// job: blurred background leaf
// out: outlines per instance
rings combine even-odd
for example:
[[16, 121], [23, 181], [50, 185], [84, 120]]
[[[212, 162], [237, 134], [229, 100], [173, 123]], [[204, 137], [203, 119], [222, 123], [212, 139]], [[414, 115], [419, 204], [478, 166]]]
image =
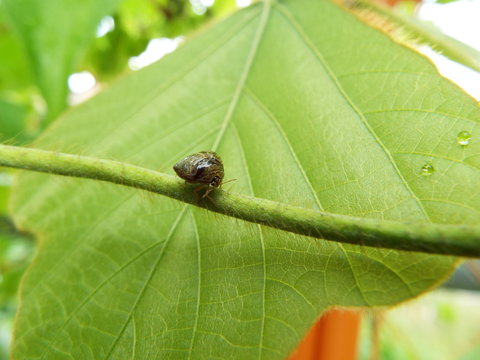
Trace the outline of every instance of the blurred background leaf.
[[[372, 339], [376, 339], [380, 360], [470, 360], [479, 359], [480, 349], [480, 310], [478, 293], [462, 290], [455, 290], [443, 288], [390, 310], [365, 310], [365, 320], [362, 325], [359, 360], [371, 360]], [[375, 337], [373, 331], [378, 331]]]
[[359, 0], [356, 4], [358, 10], [367, 9], [372, 12], [369, 14], [361, 13], [361, 17], [366, 21], [385, 29], [388, 28], [393, 37], [400, 41], [413, 44], [425, 44], [436, 50], [451, 59], [480, 72], [480, 51], [465, 43], [443, 33], [440, 29], [430, 22], [421, 20], [412, 15], [416, 8], [416, 3], [412, 1], [405, 1], [397, 2], [395, 7], [384, 6], [381, 2], [373, 0]]
[[93, 38], [100, 19], [114, 10], [121, 0], [84, 0], [80, 2], [72, 0], [3, 0], [5, 9], [12, 27], [17, 33], [23, 45], [36, 81], [48, 106], [48, 110], [44, 120], [46, 124], [60, 114], [66, 106], [67, 90], [66, 84], [68, 77], [73, 71]]
[[[32, 257], [34, 249], [34, 243], [32, 238], [26, 234], [20, 233], [16, 230], [10, 220], [4, 215], [0, 215], [0, 359], [7, 359], [9, 346], [16, 307], [16, 301], [17, 293], [21, 277], [26, 269]], [[5, 188], [0, 185], [0, 203], [5, 197]]]

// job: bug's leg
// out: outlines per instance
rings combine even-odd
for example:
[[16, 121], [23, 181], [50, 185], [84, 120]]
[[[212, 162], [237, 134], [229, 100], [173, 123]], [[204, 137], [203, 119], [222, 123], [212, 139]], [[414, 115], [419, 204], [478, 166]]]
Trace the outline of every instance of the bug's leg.
[[200, 186], [195, 187], [193, 193], [195, 197], [195, 202], [198, 206], [200, 200], [200, 196], [199, 191], [205, 187], [202, 185]]
[[199, 191], [203, 190], [203, 188], [204, 190], [206, 186], [207, 185], [203, 184], [199, 186], [194, 189], [194, 193], [197, 198], [199, 197]]
[[210, 199], [212, 201], [214, 200], [209, 196], [208, 195], [213, 189], [213, 187], [209, 186], [208, 188], [202, 197], [202, 198], [206, 198], [206, 197]]

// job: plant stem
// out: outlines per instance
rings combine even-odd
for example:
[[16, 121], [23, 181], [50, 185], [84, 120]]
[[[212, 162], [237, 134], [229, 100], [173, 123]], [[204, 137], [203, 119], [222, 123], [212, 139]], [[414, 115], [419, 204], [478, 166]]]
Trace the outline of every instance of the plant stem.
[[215, 212], [247, 221], [303, 235], [344, 243], [382, 248], [437, 254], [470, 257], [480, 257], [480, 227], [461, 225], [446, 225], [419, 223], [408, 223], [384, 221], [331, 214], [272, 201], [233, 193], [217, 189], [211, 193], [212, 199], [200, 199], [194, 193], [191, 187], [186, 187], [181, 180], [172, 176], [144, 168], [120, 162], [89, 157], [28, 148], [0, 145], [0, 165], [10, 167], [68, 176], [86, 178], [110, 182], [156, 193]]

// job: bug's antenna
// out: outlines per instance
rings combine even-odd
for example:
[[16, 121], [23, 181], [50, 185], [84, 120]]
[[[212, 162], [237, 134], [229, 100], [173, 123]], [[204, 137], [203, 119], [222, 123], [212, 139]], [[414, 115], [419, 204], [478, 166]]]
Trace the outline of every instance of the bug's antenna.
[[238, 179], [230, 179], [230, 180], [223, 182], [222, 181], [222, 185], [223, 185], [230, 182], [236, 181]]

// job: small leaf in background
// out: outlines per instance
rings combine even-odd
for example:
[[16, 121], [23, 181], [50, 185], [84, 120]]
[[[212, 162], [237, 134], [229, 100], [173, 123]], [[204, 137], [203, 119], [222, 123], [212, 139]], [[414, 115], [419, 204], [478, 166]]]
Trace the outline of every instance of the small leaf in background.
[[0, 360], [8, 360], [8, 355], [7, 350], [10, 344], [14, 316], [16, 310], [18, 289], [21, 277], [26, 269], [32, 258], [34, 247], [33, 239], [25, 234], [20, 233], [16, 231], [8, 218], [6, 218], [1, 208], [2, 198], [4, 195], [1, 176], [0, 172]]
[[[406, 6], [414, 4], [408, 1], [402, 2], [398, 2], [395, 8], [384, 7], [380, 2], [365, 0], [360, 0], [355, 5], [356, 11], [360, 10], [359, 16], [366, 22], [389, 30], [398, 41], [417, 45], [422, 44], [429, 46], [450, 59], [466, 66], [476, 71], [480, 71], [480, 51], [469, 45], [444, 33], [439, 28], [429, 21], [421, 20], [411, 15], [413, 8]], [[366, 12], [361, 12], [365, 9], [370, 9]], [[419, 7], [415, 7], [417, 12]]]
[[35, 91], [31, 72], [20, 42], [13, 32], [6, 27], [4, 9], [0, 3], [0, 55], [0, 95], [0, 141], [4, 142], [7, 141], [12, 144], [22, 144], [29, 140], [36, 131], [36, 116], [31, 104], [35, 96], [39, 93]]
[[[224, 160], [226, 177], [238, 179], [229, 190], [332, 213], [387, 220], [478, 225], [480, 221], [479, 131], [480, 111], [474, 100], [441, 76], [427, 59], [359, 21], [356, 17], [328, 1], [268, 1], [246, 8], [207, 30], [155, 64], [126, 77], [88, 103], [76, 107], [41, 136], [38, 147], [120, 160], [173, 174], [172, 165], [181, 158], [199, 150], [216, 150]], [[433, 288], [453, 270], [454, 258], [345, 245], [303, 237], [238, 221], [158, 196], [94, 181], [24, 173], [19, 176], [12, 204], [16, 223], [40, 236], [40, 249], [22, 285], [22, 302], [15, 331], [14, 358], [108, 358], [112, 359], [201, 358], [284, 359], [323, 310], [331, 306], [377, 306], [395, 304]], [[458, 144], [456, 137], [460, 131], [469, 131], [473, 138], [467, 147]], [[421, 174], [426, 163], [436, 169], [429, 177]]]
[[46, 122], [50, 121], [60, 114], [66, 106], [67, 90], [67, 78], [75, 69], [85, 52], [86, 48], [95, 36], [95, 31], [102, 17], [112, 12], [121, 0], [85, 0], [81, 1], [65, 0], [4, 0], [2, 2], [13, 28], [16, 30], [22, 41], [32, 68], [37, 83], [48, 106]]
[[[0, 91], [10, 90], [15, 90], [20, 89], [32, 84], [31, 71], [29, 68], [20, 43], [14, 35], [11, 32], [4, 28], [0, 33], [0, 54], [3, 54], [0, 57]], [[0, 28], [4, 26], [3, 16], [1, 11], [3, 9], [0, 5]]]

